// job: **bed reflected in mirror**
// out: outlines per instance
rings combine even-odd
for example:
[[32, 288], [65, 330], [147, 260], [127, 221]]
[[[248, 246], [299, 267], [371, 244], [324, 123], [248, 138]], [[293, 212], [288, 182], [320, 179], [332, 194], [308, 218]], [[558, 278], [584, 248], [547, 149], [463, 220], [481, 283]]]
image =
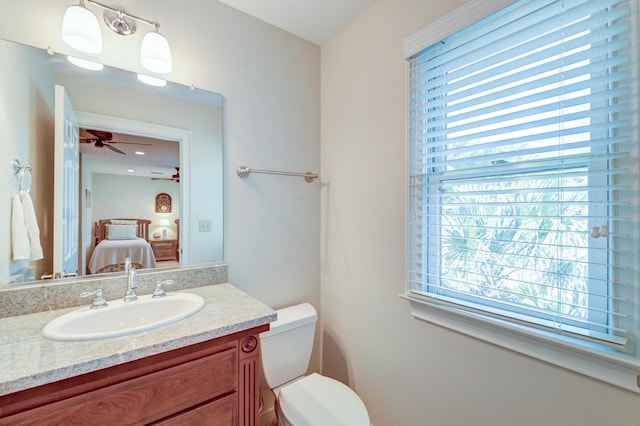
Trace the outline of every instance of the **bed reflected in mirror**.
[[150, 220], [142, 219], [113, 218], [100, 220], [94, 224], [95, 244], [87, 268], [87, 274], [94, 274], [125, 271], [125, 259], [130, 258], [132, 268], [139, 269], [148, 269], [157, 267], [156, 257], [149, 241], [149, 230]]

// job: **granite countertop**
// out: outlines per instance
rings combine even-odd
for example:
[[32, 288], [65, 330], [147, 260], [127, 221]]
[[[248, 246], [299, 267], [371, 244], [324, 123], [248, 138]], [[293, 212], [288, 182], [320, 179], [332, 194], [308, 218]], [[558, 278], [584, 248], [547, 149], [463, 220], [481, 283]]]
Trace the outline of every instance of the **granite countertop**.
[[275, 321], [277, 315], [275, 311], [230, 284], [226, 283], [188, 289], [180, 292], [193, 293], [202, 296], [206, 303], [202, 310], [187, 319], [154, 330], [116, 338], [77, 342], [60, 342], [48, 340], [42, 336], [42, 327], [54, 318], [79, 308], [71, 308], [10, 317], [0, 319], [0, 395], [4, 395], [127, 362], [245, 330]]

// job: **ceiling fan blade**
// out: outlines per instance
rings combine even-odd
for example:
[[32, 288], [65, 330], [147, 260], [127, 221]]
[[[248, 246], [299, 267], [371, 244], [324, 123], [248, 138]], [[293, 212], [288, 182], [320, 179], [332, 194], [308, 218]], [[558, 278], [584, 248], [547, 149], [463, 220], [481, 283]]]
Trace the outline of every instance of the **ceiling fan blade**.
[[151, 146], [154, 144], [148, 143], [139, 143], [131, 142], [113, 141], [109, 141], [109, 143], [115, 144], [116, 143], [123, 144], [138, 145]]
[[103, 131], [92, 129], [85, 129], [86, 131], [87, 132], [95, 136], [96, 138], [105, 140], [109, 140], [113, 138], [113, 134], [110, 132]]
[[124, 155], [126, 155], [126, 153], [108, 144], [104, 143], [103, 142], [103, 146], [117, 153]]
[[97, 138], [80, 138], [80, 142], [83, 143], [93, 143], [97, 141]]
[[179, 180], [174, 179], [170, 178], [156, 178], [152, 177], [151, 180], [161, 181], [159, 180], [166, 181], [172, 181], [178, 183], [179, 183]]

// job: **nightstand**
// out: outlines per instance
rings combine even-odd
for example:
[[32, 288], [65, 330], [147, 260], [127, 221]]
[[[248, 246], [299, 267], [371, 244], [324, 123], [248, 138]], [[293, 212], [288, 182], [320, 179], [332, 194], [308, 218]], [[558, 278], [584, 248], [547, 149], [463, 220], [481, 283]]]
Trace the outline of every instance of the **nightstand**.
[[165, 240], [153, 240], [149, 241], [153, 250], [155, 257], [157, 261], [171, 260], [177, 260], [177, 240], [173, 239], [169, 239]]

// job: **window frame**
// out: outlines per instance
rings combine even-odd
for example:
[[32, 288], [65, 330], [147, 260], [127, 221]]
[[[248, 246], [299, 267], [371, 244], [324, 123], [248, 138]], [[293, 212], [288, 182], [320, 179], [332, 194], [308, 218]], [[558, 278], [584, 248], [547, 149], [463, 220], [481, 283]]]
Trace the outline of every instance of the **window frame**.
[[[592, 342], [567, 335], [561, 335], [513, 320], [507, 321], [497, 313], [493, 315], [484, 308], [475, 309], [471, 303], [466, 309], [462, 309], [454, 303], [448, 303], [446, 299], [434, 299], [428, 295], [419, 295], [411, 291], [408, 284], [406, 291], [399, 296], [411, 303], [412, 315], [416, 318], [499, 346], [620, 387], [636, 393], [640, 393], [640, 360], [636, 357], [605, 348]], [[514, 0], [499, 0], [492, 2], [474, 0], [432, 24], [405, 40], [405, 57], [410, 57], [427, 47], [460, 30], [512, 4]], [[637, 0], [632, 0], [632, 15], [637, 16]], [[408, 216], [407, 232], [410, 233], [411, 217]], [[632, 76], [637, 82], [638, 75]], [[430, 193], [427, 197], [436, 197]], [[408, 215], [412, 214], [408, 207]]]

